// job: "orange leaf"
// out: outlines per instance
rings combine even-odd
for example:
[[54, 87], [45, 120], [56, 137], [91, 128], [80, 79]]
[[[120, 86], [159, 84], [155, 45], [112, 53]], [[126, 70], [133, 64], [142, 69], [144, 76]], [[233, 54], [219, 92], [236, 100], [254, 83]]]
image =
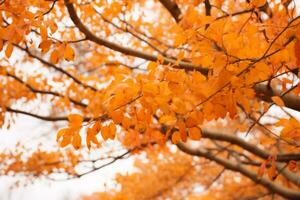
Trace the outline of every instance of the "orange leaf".
[[91, 146], [91, 142], [92, 142], [97, 145], [100, 145], [99, 141], [98, 141], [96, 136], [97, 132], [97, 129], [89, 128], [88, 127], [87, 132], [86, 143], [89, 150]]
[[42, 50], [42, 53], [44, 53], [48, 52], [51, 46], [52, 42], [51, 40], [45, 40], [41, 42], [38, 47]]
[[42, 40], [47, 40], [47, 29], [44, 25], [40, 25], [40, 33]]
[[175, 131], [172, 135], [172, 141], [175, 145], [176, 144], [180, 142], [181, 136], [179, 131]]
[[179, 123], [177, 123], [181, 137], [182, 141], [185, 142], [187, 141], [187, 139], [186, 127], [185, 123], [181, 120], [179, 121], [177, 122]]
[[4, 44], [2, 39], [0, 39], [0, 51], [2, 51], [3, 47]]
[[82, 126], [83, 118], [81, 115], [77, 114], [70, 114], [68, 117], [69, 122], [69, 126], [73, 128], [80, 128]]
[[189, 137], [193, 140], [200, 140], [202, 136], [201, 131], [201, 129], [197, 127], [192, 127], [194, 128], [189, 128]]
[[13, 45], [10, 43], [8, 43], [6, 47], [5, 54], [7, 58], [11, 58], [10, 57], [13, 51]]
[[274, 103], [279, 106], [285, 106], [283, 100], [278, 96], [274, 96], [271, 98]]
[[96, 121], [93, 125], [92, 128], [95, 132], [95, 134], [99, 134], [98, 133], [101, 129], [102, 125], [101, 125], [100, 121]]
[[64, 53], [64, 58], [68, 61], [70, 61], [74, 60], [75, 54], [73, 49], [70, 45], [66, 45], [66, 47]]
[[71, 143], [72, 135], [68, 135], [66, 133], [63, 137], [62, 141], [59, 143], [61, 147], [64, 147]]
[[77, 133], [73, 135], [73, 138], [72, 143], [73, 147], [77, 150], [81, 147], [81, 137], [79, 133]]
[[109, 139], [110, 135], [110, 130], [108, 126], [103, 126], [101, 130], [101, 134], [104, 141], [105, 140]]
[[53, 50], [50, 56], [50, 61], [55, 64], [57, 64], [59, 60], [59, 51], [55, 49], [54, 52]]
[[109, 126], [109, 138], [113, 140], [115, 138], [116, 132], [116, 127], [114, 123], [110, 123]]
[[59, 139], [63, 136], [68, 133], [69, 129], [70, 128], [64, 128], [60, 130], [59, 130], [57, 134], [56, 140], [59, 141]]
[[264, 175], [266, 168], [266, 162], [263, 162], [260, 167], [258, 171], [258, 178], [260, 178]]
[[194, 111], [191, 113], [190, 113], [186, 120], [186, 125], [188, 128], [196, 126], [202, 123], [203, 121], [203, 117], [202, 113]]
[[162, 116], [159, 120], [160, 123], [170, 126], [175, 125], [176, 121], [177, 120], [175, 116], [171, 115], [166, 115]]
[[272, 165], [268, 170], [268, 175], [271, 180], [275, 180], [276, 176], [277, 176], [276, 173], [276, 167]]
[[296, 59], [296, 64], [299, 65], [300, 65], [300, 40], [298, 39], [297, 38], [294, 46], [294, 52]]
[[260, 7], [264, 5], [265, 5], [267, 0], [251, 0], [251, 4], [256, 7]]
[[288, 169], [291, 171], [295, 171], [295, 170], [297, 166], [297, 164], [295, 160], [290, 160], [288, 164]]
[[122, 122], [124, 114], [123, 114], [122, 110], [117, 110], [110, 113], [111, 118], [114, 122], [115, 123], [119, 124], [120, 123]]
[[122, 126], [126, 129], [134, 128], [131, 126], [133, 126], [132, 119], [126, 116], [124, 116], [122, 122]]

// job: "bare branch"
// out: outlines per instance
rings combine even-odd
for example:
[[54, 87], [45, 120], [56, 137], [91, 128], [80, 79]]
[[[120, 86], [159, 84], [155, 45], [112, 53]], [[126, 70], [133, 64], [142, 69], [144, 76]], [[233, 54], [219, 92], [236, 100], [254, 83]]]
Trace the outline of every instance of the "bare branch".
[[[51, 95], [62, 98], [65, 98], [65, 96], [57, 92], [42, 90], [37, 89], [33, 87], [27, 83], [26, 83], [20, 78], [15, 75], [8, 73], [7, 72], [7, 76], [10, 77], [14, 79], [29, 89], [31, 92], [36, 93], [42, 94]], [[76, 105], [83, 107], [87, 107], [87, 105], [79, 101], [77, 101], [69, 97], [67, 97], [70, 101]]]

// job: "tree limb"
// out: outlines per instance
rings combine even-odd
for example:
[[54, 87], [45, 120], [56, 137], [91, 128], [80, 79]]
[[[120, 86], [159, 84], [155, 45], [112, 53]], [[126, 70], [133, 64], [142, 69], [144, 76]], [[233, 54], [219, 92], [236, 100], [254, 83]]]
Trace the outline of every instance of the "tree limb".
[[171, 1], [172, 0], [159, 0], [162, 5], [166, 8], [173, 17], [177, 24], [180, 21], [181, 17], [181, 11], [177, 4], [176, 3]]
[[[255, 155], [263, 159], [268, 159], [271, 154], [257, 147], [258, 146], [250, 143], [249, 143], [242, 139], [232, 134], [225, 134], [213, 132], [209, 131], [210, 130], [203, 129], [202, 132], [202, 137], [216, 140], [228, 142], [239, 146]], [[288, 162], [291, 160], [293, 160], [300, 161], [300, 154], [278, 154], [277, 157], [277, 161], [280, 162]]]
[[[65, 4], [69, 13], [70, 17], [73, 22], [81, 32], [85, 35], [87, 39], [94, 42], [99, 45], [104, 46], [112, 50], [128, 55], [140, 58], [151, 61], [157, 61], [159, 60], [157, 56], [148, 53], [125, 47], [102, 38], [98, 37], [94, 34], [83, 24], [78, 16], [74, 7], [70, 0], [65, 0]], [[208, 69], [204, 68], [200, 66], [196, 66], [191, 63], [181, 61], [177, 62], [178, 61], [170, 58], [164, 57], [163, 58], [163, 64], [167, 65], [168, 64], [176, 65], [179, 68], [183, 68], [189, 70], [193, 70], [197, 69], [199, 71], [204, 74], [208, 74]]]
[[[20, 78], [12, 74], [8, 73], [7, 72], [7, 76], [12, 78], [14, 79], [26, 87], [32, 92], [34, 93], [50, 95], [62, 98], [66, 97], [65, 96], [57, 92], [43, 90], [37, 89], [33, 87], [27, 83], [26, 83]], [[69, 97], [68, 98], [73, 104], [83, 107], [87, 107], [87, 105], [79, 101], [77, 101]]]
[[215, 162], [223, 166], [227, 169], [229, 170], [238, 172], [254, 181], [255, 183], [260, 184], [267, 188], [267, 189], [284, 197], [289, 199], [294, 200], [300, 199], [300, 192], [289, 189], [275, 183], [265, 178], [259, 178], [256, 173], [251, 171], [244, 167], [240, 164], [231, 162], [231, 161], [218, 157], [217, 157], [209, 152], [201, 149], [192, 149], [181, 143], [177, 145], [180, 150], [190, 155], [202, 157]]

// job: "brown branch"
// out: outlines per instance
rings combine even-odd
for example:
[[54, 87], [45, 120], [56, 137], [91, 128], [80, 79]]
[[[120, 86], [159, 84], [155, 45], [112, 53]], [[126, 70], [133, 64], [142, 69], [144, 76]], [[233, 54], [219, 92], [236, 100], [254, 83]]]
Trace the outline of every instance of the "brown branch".
[[177, 24], [180, 20], [181, 18], [181, 11], [177, 4], [171, 0], [159, 0], [162, 5], [166, 8], [173, 17]]
[[256, 183], [262, 185], [269, 190], [291, 200], [293, 199], [295, 200], [300, 199], [300, 192], [289, 189], [275, 183], [265, 178], [259, 178], [257, 174], [256, 173], [251, 171], [240, 164], [238, 163], [234, 163], [226, 159], [221, 158], [211, 154], [211, 152], [200, 149], [192, 149], [185, 145], [181, 143], [177, 145], [180, 150], [190, 155], [196, 156], [203, 157], [209, 160], [213, 161], [229, 170], [238, 172], [247, 177]]
[[212, 7], [209, 0], [205, 0], [204, 2], [205, 6], [205, 12], [206, 16], [211, 16], [211, 9]]
[[277, 163], [276, 166], [278, 171], [286, 178], [293, 183], [299, 187], [300, 187], [300, 179], [298, 175], [292, 172], [286, 168], [287, 164]]
[[[273, 89], [267, 86], [269, 85], [266, 84], [258, 84], [254, 86], [254, 88], [258, 96], [263, 100], [268, 102], [272, 102], [271, 97], [274, 96], [281, 96], [282, 93], [283, 92], [277, 89]], [[281, 97], [284, 102], [285, 106], [291, 109], [298, 111], [300, 111], [300, 101], [299, 96], [297, 96], [293, 94], [287, 94]]]
[[[12, 78], [14, 79], [29, 89], [31, 92], [36, 93], [42, 94], [51, 95], [62, 98], [65, 98], [65, 96], [57, 92], [50, 91], [44, 90], [40, 90], [33, 87], [27, 83], [25, 82], [20, 78], [15, 75], [8, 73], [7, 72], [7, 76]], [[83, 107], [87, 107], [87, 105], [79, 101], [77, 101], [69, 97], [67, 97], [73, 104]]]
[[[75, 9], [73, 5], [69, 0], [65, 0], [65, 4], [69, 13], [70, 17], [73, 22], [81, 32], [85, 35], [87, 39], [96, 43], [96, 44], [104, 46], [112, 50], [128, 55], [140, 58], [151, 61], [155, 61], [155, 62], [159, 60], [157, 56], [148, 53], [125, 47], [102, 38], [98, 37], [87, 28], [81, 21], [77, 14]], [[180, 61], [180, 62], [171, 58], [165, 57], [163, 57], [163, 64], [168, 65], [166, 64], [176, 65], [178, 69], [179, 68], [183, 68], [189, 70], [193, 70], [197, 69], [199, 71], [204, 74], [208, 74], [208, 69], [193, 65], [192, 63]]]
[[[221, 145], [216, 144], [221, 148], [224, 149], [239, 162], [242, 164], [246, 165], [250, 165], [258, 167], [260, 167], [262, 163], [260, 162], [254, 161], [244, 154], [240, 153], [228, 148], [229, 147], [224, 147]], [[293, 173], [287, 169], [286, 168], [288, 164], [286, 162], [285, 164], [277, 162], [276, 165], [278, 172], [276, 176], [277, 176], [280, 174], [282, 174], [286, 179], [290, 181], [296, 185], [300, 187], [300, 179], [298, 175], [294, 173]], [[241, 160], [240, 157], [245, 157], [248, 161]], [[267, 163], [267, 167], [269, 167], [272, 165], [268, 164]], [[209, 149], [207, 148], [207, 150], [211, 150]], [[280, 156], [282, 157], [282, 153]], [[214, 143], [216, 143], [215, 140]]]
[[121, 27], [117, 25], [103, 16], [98, 10], [94, 8], [94, 11], [107, 23], [111, 25], [117, 29], [123, 31], [123, 32], [128, 33], [142, 42], [144, 42], [146, 44], [154, 50], [161, 54], [165, 56], [167, 56], [167, 55], [155, 46], [148, 41], [144, 39], [138, 35], [127, 29]]
[[[114, 43], [98, 37], [91, 32], [81, 21], [78, 16], [72, 3], [69, 2], [69, 0], [65, 0], [65, 3], [71, 18], [73, 22], [78, 28], [81, 32], [85, 34], [86, 38], [100, 45], [106, 46], [107, 47], [113, 50], [129, 55], [141, 58], [152, 61], [157, 61], [157, 56], [142, 52], [132, 49], [124, 47]], [[179, 62], [178, 66], [174, 66], [178, 68], [183, 68], [187, 70], [197, 70], [206, 75], [208, 73], [208, 69], [199, 67], [196, 66], [191, 63], [185, 62]], [[265, 52], [263, 56], [254, 62], [251, 66], [252, 66], [259, 61], [277, 53], [280, 49], [273, 52], [269, 54], [267, 54], [269, 50], [273, 44], [277, 39], [280, 36], [277, 36], [271, 43], [267, 50]], [[176, 60], [168, 58], [164, 58], [164, 60], [163, 64], [175, 64]], [[279, 35], [280, 35], [288, 28], [290, 24], [296, 20], [298, 18], [294, 18], [289, 24], [289, 25], [284, 28]], [[297, 111], [300, 111], [299, 106], [300, 108], [300, 104], [298, 102], [298, 105], [292, 107], [297, 108]], [[289, 103], [285, 104], [289, 106]], [[225, 84], [224, 88], [227, 86]]]
[[84, 87], [84, 88], [88, 88], [92, 90], [92, 91], [96, 91], [98, 90], [94, 87], [86, 84], [82, 82], [77, 78], [68, 72], [52, 63], [47, 61], [40, 57], [34, 54], [27, 48], [22, 47], [16, 44], [13, 45], [15, 46], [21, 50], [22, 50], [28, 54], [28, 56], [29, 56], [36, 59], [41, 62], [41, 63], [58, 71], [65, 75], [71, 79], [76, 83]]
[[94, 167], [92, 170], [85, 172], [81, 174], [77, 174], [76, 177], [77, 178], [79, 178], [86, 175], [94, 172], [112, 164], [121, 159], [124, 159], [125, 156], [129, 154], [137, 148], [132, 148], [134, 149], [129, 150], [122, 154], [113, 158], [112, 160], [107, 163], [104, 164], [98, 167]]
[[[272, 155], [268, 152], [261, 149], [257, 147], [257, 145], [252, 144], [232, 134], [225, 134], [213, 132], [203, 129], [202, 133], [202, 137], [216, 140], [228, 142], [239, 146], [255, 155], [263, 159], [267, 159]], [[277, 159], [276, 161], [281, 162], [288, 162], [291, 160], [293, 160], [300, 161], [300, 154], [278, 154]]]
[[[16, 109], [10, 108], [11, 107], [6, 107], [6, 111], [9, 112], [14, 113], [21, 114], [33, 117], [39, 119], [46, 121], [53, 121], [51, 122], [60, 121], [68, 121], [68, 117], [55, 117], [47, 116], [43, 116], [36, 114], [31, 113], [29, 112]], [[84, 118], [84, 121], [88, 121], [91, 119], [87, 118]]]

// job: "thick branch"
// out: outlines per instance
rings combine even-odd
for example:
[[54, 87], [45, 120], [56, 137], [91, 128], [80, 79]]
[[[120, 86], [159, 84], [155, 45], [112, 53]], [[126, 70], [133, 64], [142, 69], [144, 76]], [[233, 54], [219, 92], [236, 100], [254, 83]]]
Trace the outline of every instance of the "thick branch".
[[[135, 49], [127, 48], [117, 44], [96, 36], [83, 24], [79, 18], [73, 5], [69, 0], [65, 0], [65, 3], [71, 18], [73, 22], [82, 33], [85, 34], [86, 38], [98, 44], [127, 55], [133, 56], [147, 60], [152, 61], [156, 61], [158, 60], [157, 56], [136, 50]], [[196, 66], [191, 63], [185, 62], [179, 62], [178, 66], [176, 67], [180, 68], [184, 68], [186, 70], [197, 70], [206, 75], [207, 75], [208, 71], [209, 70], [205, 68], [201, 68], [201, 66]], [[287, 96], [282, 100], [287, 101], [286, 106], [296, 110], [300, 112], [300, 104], [296, 102], [296, 99], [300, 102], [299, 98], [295, 98], [290, 99], [288, 94]], [[164, 61], [163, 64], [175, 64], [176, 60], [169, 58], [164, 57]], [[257, 92], [261, 92], [260, 88], [255, 87], [255, 90], [257, 90]], [[265, 94], [268, 94], [268, 90], [264, 90]], [[266, 100], [270, 101], [270, 95]]]
[[[212, 132], [204, 129], [202, 133], [202, 137], [211, 139], [216, 140], [228, 142], [239, 146], [257, 156], [263, 159], [268, 159], [271, 154], [257, 147], [257, 145], [252, 144], [234, 135], [230, 134], [224, 134]], [[300, 155], [298, 154], [279, 154], [277, 157], [277, 161], [280, 162], [288, 162], [291, 160], [293, 160], [300, 161]]]
[[[98, 44], [106, 47], [112, 50], [128, 55], [140, 58], [151, 61], [158, 61], [158, 57], [154, 55], [136, 50], [134, 49], [128, 48], [115, 43], [109, 41], [102, 38], [98, 37], [94, 34], [83, 24], [79, 18], [73, 5], [69, 0], [65, 0], [65, 4], [69, 13], [70, 17], [79, 30], [85, 35], [87, 39], [94, 42]], [[189, 70], [193, 70], [197, 69], [199, 71], [204, 74], [208, 74], [208, 69], [193, 65], [192, 63], [184, 62], [177, 62], [178, 61], [170, 58], [164, 57], [163, 65], [164, 64], [170, 64], [177, 65], [177, 63], [178, 63], [178, 67], [183, 68]]]
[[255, 183], [260, 184], [267, 188], [267, 189], [284, 197], [290, 199], [300, 199], [300, 192], [295, 191], [284, 187], [273, 182], [265, 178], [259, 178], [256, 173], [251, 171], [244, 167], [240, 164], [232, 162], [216, 156], [207, 151], [199, 149], [192, 149], [181, 143], [177, 145], [180, 150], [190, 155], [202, 157], [215, 162], [221, 165], [227, 169], [230, 170], [238, 172], [254, 181]]
[[[273, 89], [267, 86], [269, 85], [265, 84], [256, 84], [254, 88], [256, 92], [262, 100], [269, 102], [272, 102], [271, 97], [274, 96], [281, 96], [282, 91], [281, 91], [277, 89]], [[287, 94], [281, 97], [284, 102], [286, 107], [297, 111], [300, 111], [300, 97], [292, 94]]]
[[159, 0], [161, 3], [169, 12], [173, 17], [177, 23], [180, 21], [181, 15], [181, 11], [177, 4], [176, 3], [171, 1], [172, 0]]

